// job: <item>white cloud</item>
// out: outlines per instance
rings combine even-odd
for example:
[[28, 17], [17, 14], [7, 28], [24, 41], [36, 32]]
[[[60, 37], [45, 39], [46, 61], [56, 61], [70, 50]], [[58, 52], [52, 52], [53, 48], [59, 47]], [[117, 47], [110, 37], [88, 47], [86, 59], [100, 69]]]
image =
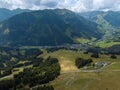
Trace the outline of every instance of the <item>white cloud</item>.
[[78, 12], [86, 11], [97, 10], [120, 10], [120, 0], [0, 0], [0, 8], [17, 9], [15, 8], [30, 9], [44, 9], [48, 8], [46, 9], [60, 8], [64, 8], [72, 10]]

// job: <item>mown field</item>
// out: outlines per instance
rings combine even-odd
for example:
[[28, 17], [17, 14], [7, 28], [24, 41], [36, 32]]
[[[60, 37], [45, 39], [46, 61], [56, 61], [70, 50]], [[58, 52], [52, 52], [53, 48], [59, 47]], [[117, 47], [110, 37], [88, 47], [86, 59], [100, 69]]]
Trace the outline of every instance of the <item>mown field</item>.
[[99, 62], [111, 62], [111, 63], [115, 62], [119, 62], [120, 60], [120, 56], [118, 55], [117, 54], [117, 59], [114, 59], [110, 58], [110, 55], [99, 54], [99, 58], [91, 58], [91, 53], [87, 54], [83, 54], [83, 52], [82, 51], [78, 51], [64, 50], [60, 50], [52, 53], [45, 53], [39, 56], [39, 57], [43, 56], [41, 57], [47, 58], [49, 56], [55, 57], [59, 59], [59, 62], [61, 66], [61, 72], [65, 72], [70, 71], [79, 70], [75, 65], [75, 59], [79, 57], [81, 58], [88, 59], [90, 58], [94, 60], [93, 61], [94, 63]]
[[63, 74], [56, 79], [56, 80], [50, 83], [54, 86], [55, 90], [119, 90], [120, 86], [119, 87], [120, 80], [120, 76], [119, 78], [120, 72], [114, 72], [110, 71], [112, 72], [104, 71], [106, 72], [94, 73], [85, 73], [81, 72], [71, 73]]
[[92, 58], [94, 62], [110, 62], [111, 64], [103, 68], [98, 71], [97, 70], [92, 72], [84, 72], [76, 68], [74, 62], [77, 57], [87, 58], [85, 59], [91, 58], [91, 53], [87, 54], [83, 54], [81, 51], [77, 52], [68, 50], [60, 50], [55, 52], [47, 54], [45, 52], [42, 56], [44, 57], [51, 56], [59, 58], [60, 63], [61, 67], [61, 75], [55, 80], [50, 83], [51, 84], [54, 86], [55, 90], [119, 90], [120, 86], [119, 84], [120, 82], [120, 57], [118, 54], [117, 59], [112, 59], [111, 60], [110, 55], [100, 55], [100, 58]]

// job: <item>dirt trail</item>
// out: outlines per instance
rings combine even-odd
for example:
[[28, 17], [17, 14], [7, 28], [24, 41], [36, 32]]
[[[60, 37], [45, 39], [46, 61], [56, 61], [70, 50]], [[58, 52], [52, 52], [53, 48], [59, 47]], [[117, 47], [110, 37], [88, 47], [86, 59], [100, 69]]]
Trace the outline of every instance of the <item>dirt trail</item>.
[[72, 85], [73, 82], [74, 84], [75, 78], [75, 73], [72, 73], [71, 77], [69, 79], [66, 83], [65, 85], [68, 86]]

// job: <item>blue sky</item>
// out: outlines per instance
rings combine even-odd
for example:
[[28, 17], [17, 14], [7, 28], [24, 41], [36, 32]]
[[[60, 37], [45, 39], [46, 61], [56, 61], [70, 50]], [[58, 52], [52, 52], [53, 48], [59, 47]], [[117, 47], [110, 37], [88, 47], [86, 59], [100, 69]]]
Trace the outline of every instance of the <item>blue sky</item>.
[[0, 0], [0, 8], [17, 9], [15, 8], [27, 9], [31, 9], [33, 10], [38, 9], [36, 10], [41, 9], [47, 9], [62, 8], [60, 9], [64, 8], [77, 12], [82, 12], [96, 10], [115, 10], [120, 11], [120, 0]]

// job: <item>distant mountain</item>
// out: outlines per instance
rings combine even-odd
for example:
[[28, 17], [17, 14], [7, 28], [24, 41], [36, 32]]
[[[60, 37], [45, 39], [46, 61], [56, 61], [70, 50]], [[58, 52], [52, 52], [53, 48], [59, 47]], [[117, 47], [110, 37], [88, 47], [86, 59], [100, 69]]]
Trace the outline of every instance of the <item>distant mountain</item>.
[[110, 40], [116, 41], [120, 41], [120, 12], [118, 11], [110, 11], [106, 12], [98, 11], [92, 11], [94, 12], [90, 12], [80, 13], [80, 15], [89, 20], [94, 22], [98, 24], [100, 29], [104, 32], [102, 33], [105, 33], [105, 38], [109, 39]]
[[11, 10], [3, 8], [0, 8], [0, 22], [1, 22], [17, 14], [19, 14], [23, 12], [29, 12], [31, 10], [23, 9], [19, 9]]
[[120, 28], [120, 12], [116, 12], [110, 11], [109, 12], [108, 11], [104, 17], [104, 18], [108, 23], [109, 21], [109, 24], [113, 26], [115, 29], [115, 27]]
[[119, 28], [120, 26], [120, 12], [118, 11], [110, 11], [106, 12], [100, 11], [94, 11], [90, 12], [80, 13], [80, 15], [87, 19], [88, 19], [95, 22], [99, 24], [108, 24], [115, 28]]
[[95, 21], [96, 20], [98, 15], [104, 14], [104, 12], [102, 11], [89, 11], [91, 12], [86, 12], [80, 13], [80, 15], [87, 19], [89, 19], [91, 21]]
[[75, 43], [75, 39], [77, 38], [81, 38], [81, 37], [90, 39], [94, 37], [96, 38], [100, 38], [102, 34], [99, 31], [97, 27], [97, 24], [91, 22], [87, 20], [73, 12], [65, 9], [56, 9], [54, 10], [43, 10], [31, 12], [27, 12], [13, 16], [13, 17], [5, 21], [0, 24], [0, 45], [3, 46], [34, 46], [38, 45], [42, 46], [55, 45], [61, 45], [67, 43]]

